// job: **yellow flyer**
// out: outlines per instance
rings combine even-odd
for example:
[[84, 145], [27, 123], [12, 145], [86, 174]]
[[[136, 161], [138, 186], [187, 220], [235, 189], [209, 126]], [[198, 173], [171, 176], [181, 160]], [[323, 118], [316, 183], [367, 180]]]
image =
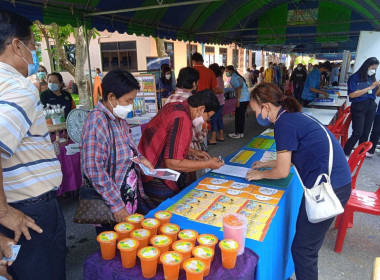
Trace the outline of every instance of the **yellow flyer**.
[[222, 218], [224, 214], [208, 210], [207, 210], [202, 213], [196, 219], [197, 222], [208, 224], [210, 225], [219, 227], [222, 226]]
[[276, 205], [279, 203], [279, 199], [270, 197], [270, 196], [261, 195], [257, 194], [252, 194], [252, 193], [247, 196], [248, 199], [266, 203]]
[[229, 188], [243, 191], [248, 192], [250, 193], [255, 187], [255, 185], [247, 184], [249, 183], [232, 182], [229, 186]]
[[254, 220], [263, 223], [270, 224], [273, 218], [273, 215], [269, 215], [271, 216], [260, 214], [255, 212], [251, 212], [243, 210], [239, 211], [239, 213], [246, 216], [248, 220]]
[[223, 179], [217, 178], [205, 177], [201, 182], [200, 180], [199, 185], [213, 185], [223, 187], [227, 187], [231, 184], [235, 182], [234, 181]]
[[201, 207], [185, 203], [182, 203], [179, 201], [166, 209], [166, 211], [169, 211], [175, 214], [182, 216], [187, 217], [191, 215], [195, 212], [196, 213], [199, 211], [203, 211]]
[[225, 193], [228, 189], [228, 188], [220, 186], [212, 185], [202, 185], [200, 184], [196, 186], [195, 189], [200, 190], [211, 191], [221, 193]]
[[247, 201], [240, 209], [240, 211], [245, 210], [243, 211], [253, 212], [264, 215], [269, 216], [270, 216], [276, 212], [278, 208], [278, 206], [262, 203], [255, 201], [251, 200], [247, 200]]
[[254, 151], [242, 150], [241, 149], [230, 161], [230, 162], [235, 163], [242, 164], [246, 164], [255, 153]]
[[284, 190], [278, 190], [273, 188], [265, 187], [255, 186], [251, 192], [253, 194], [263, 195], [268, 196], [274, 198], [281, 199], [282, 195], [284, 194]]
[[255, 229], [250, 229], [252, 230], [247, 231], [247, 235], [246, 236], [247, 238], [262, 242], [264, 239], [267, 232], [265, 231], [266, 232], [259, 231]]
[[225, 205], [230, 205], [241, 206], [247, 202], [247, 200], [243, 198], [238, 197], [234, 197], [226, 195], [220, 195], [215, 201]]
[[199, 190], [195, 190], [195, 189], [191, 191], [186, 195], [183, 197], [191, 197], [203, 200], [213, 200], [220, 195], [219, 193], [207, 192]]
[[247, 228], [247, 232], [252, 231], [250, 230], [262, 231], [262, 232], [269, 229], [269, 224], [258, 222], [260, 221], [253, 220], [249, 220], [248, 223]]

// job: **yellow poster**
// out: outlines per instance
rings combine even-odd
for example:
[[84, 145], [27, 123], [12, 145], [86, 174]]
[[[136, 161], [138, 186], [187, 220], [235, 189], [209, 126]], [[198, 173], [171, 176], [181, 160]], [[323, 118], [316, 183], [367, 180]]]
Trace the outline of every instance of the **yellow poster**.
[[241, 149], [230, 161], [230, 162], [235, 163], [242, 164], [246, 164], [255, 153], [254, 151], [242, 150]]

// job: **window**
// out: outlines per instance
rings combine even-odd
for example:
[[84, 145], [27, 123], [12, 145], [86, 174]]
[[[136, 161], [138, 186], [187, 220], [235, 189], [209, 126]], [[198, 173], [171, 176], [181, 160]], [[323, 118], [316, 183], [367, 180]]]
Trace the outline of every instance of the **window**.
[[187, 66], [192, 66], [191, 63], [191, 55], [195, 53], [196, 51], [197, 53], [197, 45], [191, 44], [187, 44]]
[[165, 42], [164, 44], [165, 48], [165, 52], [166, 52], [168, 57], [170, 57], [170, 68], [174, 70], [174, 43], [169, 42]]
[[233, 66], [236, 68], [238, 68], [238, 63], [239, 53], [238, 49], [233, 49]]
[[256, 52], [254, 51], [252, 51], [252, 68], [254, 64], [255, 66], [256, 62]]
[[[76, 48], [75, 44], [69, 44], [64, 46], [65, 50], [66, 56], [69, 62], [75, 66], [76, 66], [76, 59], [75, 52]], [[51, 49], [53, 50], [53, 57], [54, 71], [58, 72], [62, 71], [66, 71], [65, 70], [54, 57], [55, 47], [54, 45], [51, 45]]]
[[226, 67], [227, 65], [227, 48], [219, 48], [219, 62], [220, 66], [222, 66]]
[[116, 68], [120, 68], [125, 70], [134, 71], [138, 70], [137, 62], [137, 58], [136, 41], [126, 41], [122, 42], [101, 43], [101, 47], [102, 65], [103, 71], [109, 71]]
[[204, 66], [209, 67], [209, 65], [215, 63], [215, 49], [214, 47], [206, 46], [205, 49]]
[[249, 52], [251, 51], [247, 50], [246, 51], [246, 60], [245, 67], [248, 68], [249, 66]]

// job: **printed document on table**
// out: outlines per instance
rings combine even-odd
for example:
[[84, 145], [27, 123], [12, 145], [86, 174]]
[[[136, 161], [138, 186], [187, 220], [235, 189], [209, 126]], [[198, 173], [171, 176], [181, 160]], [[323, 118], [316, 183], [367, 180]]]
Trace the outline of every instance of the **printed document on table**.
[[246, 178], [246, 173], [252, 169], [249, 168], [242, 167], [230, 165], [225, 165], [217, 169], [212, 171], [212, 172], [227, 175], [237, 177]]
[[180, 175], [180, 173], [174, 170], [166, 168], [160, 169], [154, 169], [152, 173], [147, 167], [143, 165], [137, 157], [133, 157], [135, 158], [130, 159], [134, 162], [139, 165], [139, 166], [145, 175], [161, 179], [165, 180], [176, 181], [177, 181]]

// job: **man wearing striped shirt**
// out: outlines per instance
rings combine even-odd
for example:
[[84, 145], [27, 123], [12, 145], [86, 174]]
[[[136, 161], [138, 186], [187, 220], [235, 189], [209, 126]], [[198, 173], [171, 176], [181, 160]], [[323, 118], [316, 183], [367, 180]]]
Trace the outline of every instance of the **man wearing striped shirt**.
[[16, 243], [22, 245], [19, 254], [15, 262], [7, 271], [16, 279], [65, 279], [65, 272], [66, 230], [63, 216], [58, 204], [55, 194], [62, 180], [60, 164], [55, 155], [44, 117], [38, 91], [35, 87], [26, 77], [35, 73], [40, 66], [35, 51], [35, 42], [31, 27], [32, 23], [26, 19], [11, 13], [0, 11], [0, 151], [1, 155], [0, 168], [0, 233], [14, 239]]

